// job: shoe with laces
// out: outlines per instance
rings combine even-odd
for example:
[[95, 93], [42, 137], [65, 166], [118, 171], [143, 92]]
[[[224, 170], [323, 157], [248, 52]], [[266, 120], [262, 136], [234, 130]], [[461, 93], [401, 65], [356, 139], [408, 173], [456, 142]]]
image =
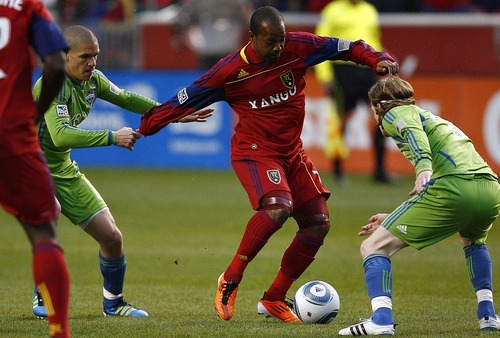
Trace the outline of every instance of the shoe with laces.
[[302, 322], [295, 314], [292, 310], [293, 304], [286, 300], [278, 301], [272, 301], [261, 299], [257, 305], [258, 315], [264, 315], [268, 318], [272, 317], [278, 320], [285, 322]]
[[364, 319], [359, 323], [340, 330], [338, 334], [341, 336], [366, 336], [370, 335], [389, 336], [393, 336], [395, 332], [395, 324], [387, 325], [378, 325], [373, 322], [370, 317], [370, 319]]
[[479, 320], [479, 326], [481, 331], [499, 331], [500, 329], [500, 317], [496, 315], [494, 316], [496, 317], [490, 317], [486, 316]]
[[111, 308], [111, 307], [107, 308], [103, 307], [103, 315], [106, 316], [117, 316], [140, 317], [148, 317], [148, 313], [147, 312], [132, 305], [126, 302], [122, 299], [116, 306]]
[[233, 317], [234, 313], [234, 307], [239, 283], [231, 281], [226, 281], [224, 278], [224, 272], [218, 277], [218, 285], [215, 297], [214, 304], [215, 309], [219, 317], [225, 320], [229, 320]]
[[41, 319], [45, 319], [47, 316], [47, 311], [42, 298], [40, 294], [36, 288], [35, 287], [34, 294], [32, 307], [33, 305], [33, 312], [36, 317]]

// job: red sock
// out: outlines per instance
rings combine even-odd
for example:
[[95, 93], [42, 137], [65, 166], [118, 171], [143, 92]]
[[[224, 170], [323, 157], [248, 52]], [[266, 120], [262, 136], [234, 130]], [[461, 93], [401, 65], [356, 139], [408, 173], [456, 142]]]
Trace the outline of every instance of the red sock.
[[223, 278], [227, 281], [231, 280], [239, 282], [242, 281], [243, 273], [247, 266], [265, 245], [270, 237], [280, 228], [267, 214], [264, 210], [259, 210], [249, 221], [246, 227], [245, 232], [242, 238], [238, 249], [232, 261], [226, 270]]
[[298, 279], [314, 260], [316, 254], [323, 243], [323, 240], [311, 236], [299, 230], [292, 242], [283, 255], [280, 269], [275, 279], [268, 290], [266, 292], [265, 299], [270, 301], [283, 300], [286, 296], [286, 294], [295, 280]]
[[68, 321], [69, 303], [69, 274], [61, 247], [56, 242], [50, 241], [46, 241], [35, 244], [33, 251], [33, 274], [36, 285], [41, 294], [43, 300], [47, 310], [49, 325], [50, 337], [70, 337], [70, 333]]

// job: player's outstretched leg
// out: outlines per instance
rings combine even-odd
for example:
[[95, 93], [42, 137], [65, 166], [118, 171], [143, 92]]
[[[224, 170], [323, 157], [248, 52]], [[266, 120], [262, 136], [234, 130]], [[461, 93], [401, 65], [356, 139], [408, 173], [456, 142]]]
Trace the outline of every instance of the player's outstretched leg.
[[116, 259], [103, 257], [101, 253], [99, 253], [100, 269], [104, 279], [103, 294], [103, 316], [120, 316], [143, 317], [147, 317], [149, 313], [126, 302], [122, 296], [126, 265], [125, 255]]
[[227, 281], [224, 278], [224, 272], [218, 277], [218, 284], [214, 302], [214, 306], [217, 313], [219, 317], [225, 320], [229, 320], [233, 317], [234, 313], [234, 307], [239, 283], [235, 282], [231, 280]]

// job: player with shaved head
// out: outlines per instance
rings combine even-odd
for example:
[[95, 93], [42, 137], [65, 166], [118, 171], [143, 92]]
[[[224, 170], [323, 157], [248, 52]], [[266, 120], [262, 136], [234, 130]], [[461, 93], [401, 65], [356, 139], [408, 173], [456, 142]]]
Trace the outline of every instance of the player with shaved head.
[[[119, 229], [106, 203], [92, 184], [80, 171], [77, 163], [70, 158], [70, 152], [72, 148], [100, 147], [113, 145], [132, 150], [136, 141], [140, 138], [140, 134], [128, 127], [124, 127], [116, 131], [104, 129], [98, 130], [87, 130], [78, 126], [87, 118], [96, 99], [100, 98], [127, 110], [141, 114], [159, 103], [140, 95], [124, 90], [115, 85], [100, 71], [96, 68], [97, 60], [100, 50], [98, 40], [92, 31], [83, 26], [75, 25], [67, 28], [63, 33], [72, 48], [66, 53], [66, 76], [63, 87], [43, 116], [38, 127], [38, 136], [54, 180], [57, 200], [59, 201], [62, 213], [74, 224], [79, 226], [99, 243], [99, 264], [103, 280], [103, 315], [108, 316], [122, 316], [143, 317], [148, 316], [147, 312], [126, 302], [122, 295], [127, 264], [125, 257], [122, 233]], [[43, 297], [35, 290], [33, 309], [36, 316], [44, 317], [47, 311]], [[181, 122], [204, 122], [213, 110], [207, 109], [185, 117]], [[39, 98], [43, 76], [34, 86], [34, 97]]]

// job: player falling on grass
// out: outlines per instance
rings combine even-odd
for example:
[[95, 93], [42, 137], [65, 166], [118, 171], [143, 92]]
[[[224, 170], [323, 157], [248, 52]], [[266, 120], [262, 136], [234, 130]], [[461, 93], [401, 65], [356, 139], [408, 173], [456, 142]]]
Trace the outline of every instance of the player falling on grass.
[[300, 137], [305, 117], [305, 74], [309, 67], [328, 60], [347, 60], [368, 65], [378, 74], [396, 73], [399, 67], [387, 53], [377, 52], [360, 40], [353, 42], [330, 37], [321, 37], [305, 32], [286, 33], [283, 17], [275, 8], [266, 6], [256, 9], [250, 20], [249, 43], [240, 50], [223, 58], [205, 74], [188, 87], [183, 89], [173, 98], [143, 115], [139, 132], [145, 135], [152, 135], [169, 123], [198, 109], [222, 100], [226, 101], [239, 116], [232, 142], [232, 165], [256, 212], [249, 220], [237, 251], [227, 269], [219, 276], [214, 307], [222, 319], [229, 320], [233, 317], [236, 294], [246, 268], [275, 232], [279, 230], [291, 215], [296, 221], [299, 229], [283, 256], [278, 274], [258, 304], [258, 312], [286, 322], [296, 322], [300, 321], [284, 301], [288, 290], [313, 261], [330, 227], [329, 214], [326, 201], [330, 194], [321, 182], [319, 174], [314, 165], [304, 151]]
[[[103, 314], [107, 316], [128, 316], [141, 317], [148, 316], [147, 312], [125, 302], [122, 294], [126, 268], [126, 263], [122, 235], [106, 203], [87, 178], [80, 171], [76, 162], [71, 160], [70, 155], [71, 148], [82, 148], [114, 145], [131, 150], [140, 135], [129, 127], [123, 127], [117, 131], [107, 130], [85, 130], [78, 126], [88, 116], [96, 99], [100, 98], [127, 110], [141, 114], [159, 103], [142, 96], [119, 88], [106, 78], [104, 74], [95, 68], [98, 54], [100, 50], [97, 38], [90, 30], [82, 26], [71, 26], [64, 31], [64, 35], [72, 48], [66, 54], [66, 76], [63, 87], [44, 115], [38, 127], [38, 136], [54, 180], [56, 193], [63, 214], [73, 223], [79, 226], [100, 244], [99, 263], [104, 282], [103, 289]], [[33, 308], [34, 314], [43, 318], [47, 311], [39, 292], [35, 289]], [[208, 109], [201, 112], [196, 112], [182, 120], [182, 122], [204, 122], [212, 110]], [[34, 96], [38, 99], [43, 78], [34, 85]]]
[[338, 334], [346, 336], [379, 335], [393, 335], [395, 331], [392, 309], [392, 277], [390, 257], [403, 248], [410, 246], [421, 250], [458, 232], [465, 254], [467, 270], [477, 297], [477, 313], [480, 330], [500, 330], [500, 319], [495, 313], [492, 286], [492, 261], [485, 243], [488, 233], [500, 210], [500, 188], [497, 177], [475, 149], [470, 139], [453, 124], [415, 105], [414, 90], [409, 83], [396, 76], [390, 76], [379, 80], [369, 91], [369, 96], [376, 121], [384, 135], [393, 138], [403, 154], [415, 167], [416, 180], [410, 198], [389, 214], [376, 214], [369, 219], [370, 223], [362, 227], [359, 236], [371, 234], [362, 244], [360, 249], [363, 260], [366, 286], [374, 314], [365, 321], [341, 330]]
[[[58, 242], [56, 225], [59, 214], [54, 196], [54, 189], [51, 177], [37, 140], [35, 125], [60, 89], [64, 79], [64, 52], [69, 47], [60, 30], [55, 24], [50, 14], [41, 2], [34, 0], [26, 0], [22, 2], [0, 2], [0, 108], [0, 203], [4, 209], [18, 219], [26, 233], [32, 247], [32, 268], [34, 281], [49, 305], [48, 317], [50, 337], [70, 337], [68, 321], [69, 295], [69, 274], [62, 250]], [[43, 61], [44, 82], [40, 84], [40, 98], [36, 106], [31, 95], [32, 75], [33, 69], [30, 46]]]

